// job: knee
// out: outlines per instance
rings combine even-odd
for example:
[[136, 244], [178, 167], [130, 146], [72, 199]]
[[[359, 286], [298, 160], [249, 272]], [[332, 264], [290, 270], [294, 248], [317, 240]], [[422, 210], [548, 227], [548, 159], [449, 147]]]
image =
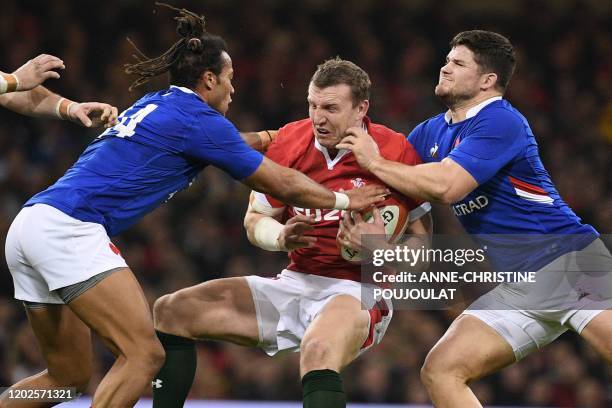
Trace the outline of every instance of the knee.
[[470, 381], [471, 377], [466, 369], [462, 368], [462, 365], [453, 360], [452, 356], [448, 356], [441, 353], [434, 349], [428, 354], [420, 371], [421, 382], [429, 389], [435, 388], [439, 384], [444, 383], [450, 380], [467, 384]]
[[126, 353], [127, 362], [132, 364], [130, 365], [138, 366], [142, 372], [152, 377], [154, 375], [160, 370], [164, 363], [166, 355], [162, 345], [156, 337], [153, 337], [152, 339], [144, 343], [139, 344], [138, 348], [131, 353]]
[[333, 351], [331, 343], [325, 339], [313, 338], [303, 341], [300, 347], [300, 359], [301, 371], [305, 373], [313, 370], [330, 369], [338, 371], [338, 367], [333, 364]]
[[430, 389], [435, 386], [436, 378], [438, 377], [437, 374], [440, 370], [438, 366], [432, 361], [431, 354], [428, 354], [420, 370], [420, 375], [421, 381], [426, 388]]
[[188, 337], [190, 334], [185, 332], [188, 326], [189, 322], [193, 320], [194, 306], [190, 305], [190, 301], [189, 297], [184, 295], [181, 291], [175, 293], [163, 296], [156, 300], [153, 307], [154, 323], [155, 329], [165, 333]]
[[154, 322], [156, 327], [161, 324], [162, 325], [168, 322], [172, 313], [172, 308], [175, 302], [172, 301], [172, 294], [166, 294], [159, 298], [154, 302], [153, 309]]

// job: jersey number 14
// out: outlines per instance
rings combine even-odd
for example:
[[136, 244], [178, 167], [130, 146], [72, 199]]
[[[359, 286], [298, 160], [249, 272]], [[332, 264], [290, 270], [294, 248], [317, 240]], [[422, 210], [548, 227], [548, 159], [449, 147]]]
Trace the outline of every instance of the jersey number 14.
[[148, 115], [158, 107], [156, 104], [148, 104], [143, 108], [128, 116], [126, 115], [127, 111], [123, 112], [118, 118], [118, 123], [114, 126], [103, 133], [102, 136], [115, 134], [113, 136], [124, 138], [133, 136], [135, 133], [135, 129], [138, 123], [139, 123]]

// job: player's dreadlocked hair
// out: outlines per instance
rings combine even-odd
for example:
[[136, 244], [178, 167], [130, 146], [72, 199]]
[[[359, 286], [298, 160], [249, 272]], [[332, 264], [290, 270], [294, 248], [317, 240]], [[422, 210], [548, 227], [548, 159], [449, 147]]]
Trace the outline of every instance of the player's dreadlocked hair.
[[171, 83], [175, 85], [195, 88], [203, 72], [210, 71], [219, 76], [223, 67], [222, 52], [227, 50], [227, 45], [221, 37], [208, 33], [205, 29], [205, 21], [204, 16], [200, 16], [185, 9], [179, 9], [164, 3], [155, 2], [159, 6], [165, 6], [180, 13], [176, 18], [177, 22], [177, 33], [182, 37], [164, 53], [157, 58], [149, 58], [132, 42], [128, 39], [138, 54], [133, 55], [137, 62], [132, 64], [125, 64], [125, 73], [140, 76], [130, 86], [129, 91], [147, 82], [152, 78], [169, 71]]

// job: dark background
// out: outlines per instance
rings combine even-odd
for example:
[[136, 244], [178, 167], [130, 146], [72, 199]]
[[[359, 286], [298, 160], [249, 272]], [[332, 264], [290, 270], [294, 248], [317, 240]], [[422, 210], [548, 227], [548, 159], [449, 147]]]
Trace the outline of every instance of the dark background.
[[[612, 233], [612, 85], [611, 19], [612, 5], [609, 1], [373, 1], [177, 1], [172, 3], [206, 15], [208, 30], [226, 38], [234, 64], [236, 93], [228, 116], [241, 130], [271, 129], [307, 116], [306, 88], [317, 64], [335, 55], [350, 59], [368, 71], [372, 79], [371, 118], [407, 134], [417, 123], [445, 109], [432, 94], [452, 36], [462, 30], [479, 28], [497, 31], [509, 37], [516, 47], [519, 65], [506, 97], [527, 117], [539, 141], [542, 158], [564, 200], [585, 220], [603, 233]], [[42, 52], [61, 56], [67, 67], [60, 80], [50, 80], [44, 85], [76, 101], [101, 100], [125, 109], [147, 90], [168, 86], [165, 77], [134, 93], [126, 90], [133, 79], [123, 73], [123, 64], [129, 61], [133, 52], [125, 38], [130, 36], [146, 54], [159, 55], [177, 39], [172, 12], [147, 1], [3, 1], [0, 16], [0, 69], [8, 73]], [[195, 184], [115, 240], [152, 301], [162, 294], [209, 279], [250, 274], [274, 275], [285, 265], [285, 256], [262, 251], [249, 245], [241, 224], [249, 191], [215, 169], [207, 169]], [[500, 373], [473, 384], [475, 391], [484, 404], [577, 407], [604, 407], [612, 405], [612, 371], [574, 334], [565, 334], [556, 342]], [[97, 133], [66, 122], [27, 119], [4, 110], [0, 112], [0, 237], [5, 237], [8, 226], [24, 201], [62, 175]], [[344, 377], [349, 400], [425, 403], [429, 400], [419, 380], [419, 369], [425, 356], [460, 310], [443, 312], [398, 311], [382, 345], [365, 354], [346, 370]], [[301, 399], [297, 355], [269, 358], [260, 351], [213, 343], [199, 344], [199, 373], [192, 391], [193, 398]], [[19, 302], [12, 299], [12, 279], [3, 261], [0, 274], [0, 385], [6, 385], [45, 368]], [[461, 230], [447, 208], [435, 207], [435, 232], [455, 234]], [[111, 356], [99, 347], [92, 390], [112, 362]]]

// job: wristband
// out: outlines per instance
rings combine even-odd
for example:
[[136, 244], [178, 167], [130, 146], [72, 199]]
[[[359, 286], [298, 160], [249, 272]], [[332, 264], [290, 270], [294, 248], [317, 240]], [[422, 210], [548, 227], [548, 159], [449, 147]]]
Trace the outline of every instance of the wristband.
[[253, 236], [256, 245], [263, 249], [270, 251], [280, 251], [281, 249], [278, 241], [280, 234], [284, 227], [284, 225], [270, 217], [263, 217], [255, 224]]
[[0, 94], [12, 92], [16, 91], [19, 85], [19, 81], [17, 77], [13, 74], [0, 74]]
[[344, 210], [348, 208], [349, 206], [350, 201], [349, 196], [343, 193], [334, 192], [335, 198], [335, 203], [333, 208], [335, 209]]
[[65, 120], [69, 120], [70, 118], [69, 112], [73, 104], [77, 103], [62, 97], [58, 101], [56, 105], [55, 112], [56, 116], [61, 119]]

